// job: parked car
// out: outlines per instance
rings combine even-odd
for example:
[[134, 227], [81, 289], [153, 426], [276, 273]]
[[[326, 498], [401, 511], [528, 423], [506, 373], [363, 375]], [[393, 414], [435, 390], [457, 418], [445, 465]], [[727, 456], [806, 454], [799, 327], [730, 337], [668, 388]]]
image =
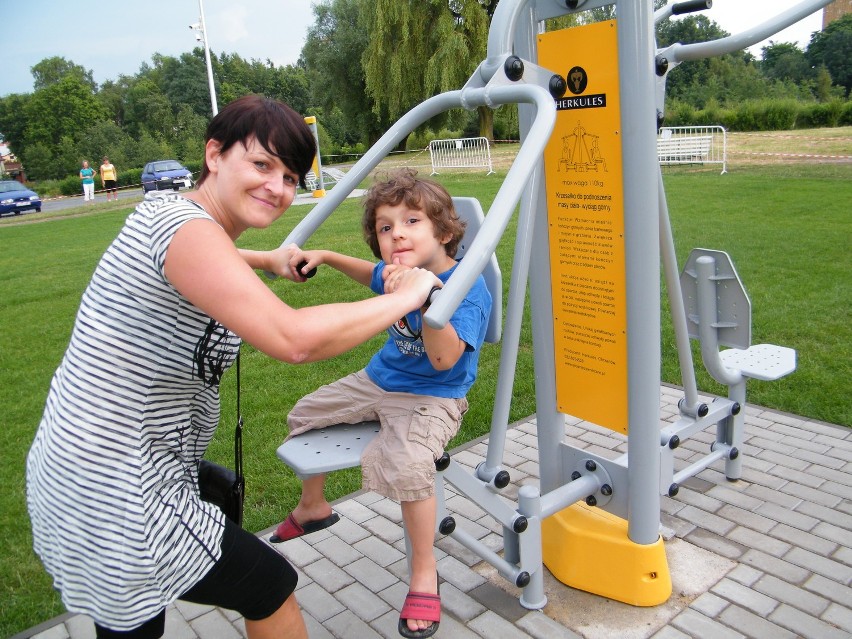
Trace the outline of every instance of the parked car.
[[41, 211], [42, 201], [39, 195], [16, 181], [0, 181], [0, 215], [17, 215], [27, 210]]
[[153, 190], [172, 190], [176, 191], [182, 188], [191, 188], [193, 184], [190, 171], [179, 162], [175, 160], [162, 160], [151, 162], [146, 165], [141, 175], [143, 194]]

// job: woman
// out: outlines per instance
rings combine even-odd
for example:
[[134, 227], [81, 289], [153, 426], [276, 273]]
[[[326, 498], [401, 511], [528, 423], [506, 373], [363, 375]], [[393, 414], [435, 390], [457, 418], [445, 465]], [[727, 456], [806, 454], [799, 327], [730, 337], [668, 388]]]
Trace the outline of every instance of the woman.
[[43, 417], [27, 462], [27, 497], [36, 548], [69, 610], [88, 614], [95, 620], [97, 637], [162, 637], [166, 606], [176, 598], [238, 610], [245, 618], [249, 638], [307, 636], [294, 594], [297, 574], [287, 561], [253, 535], [232, 524], [217, 508], [198, 499], [197, 465], [213, 435], [219, 416], [218, 383], [235, 356], [241, 338], [274, 358], [291, 363], [309, 362], [340, 354], [385, 329], [408, 312], [421, 307], [437, 278], [426, 270], [413, 269], [397, 292], [353, 303], [293, 309], [276, 297], [252, 269], [266, 269], [299, 281], [305, 278], [291, 266], [287, 248], [266, 252], [236, 250], [234, 242], [245, 229], [268, 227], [290, 206], [315, 154], [314, 138], [301, 117], [282, 103], [251, 95], [227, 105], [208, 126], [204, 165], [195, 192], [149, 198], [139, 205], [100, 262], [83, 297], [68, 349], [52, 382]]

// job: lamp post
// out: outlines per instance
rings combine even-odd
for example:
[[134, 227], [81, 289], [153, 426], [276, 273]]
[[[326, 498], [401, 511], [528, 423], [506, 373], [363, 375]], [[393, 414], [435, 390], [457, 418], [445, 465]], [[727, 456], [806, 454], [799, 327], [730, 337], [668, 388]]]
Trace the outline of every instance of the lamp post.
[[217, 99], [216, 97], [212, 67], [207, 37], [203, 6], [203, 0], [199, 0], [200, 22], [188, 26], [191, 30], [196, 31], [196, 40], [202, 42], [204, 46], [205, 57], [212, 110], [214, 118], [218, 113]]

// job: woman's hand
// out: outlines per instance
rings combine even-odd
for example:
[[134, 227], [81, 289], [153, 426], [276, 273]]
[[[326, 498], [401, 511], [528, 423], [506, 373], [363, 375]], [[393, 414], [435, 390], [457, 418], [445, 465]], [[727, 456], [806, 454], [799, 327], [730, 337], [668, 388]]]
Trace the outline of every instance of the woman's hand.
[[304, 251], [294, 243], [268, 252], [269, 266], [272, 267], [267, 269], [279, 276], [284, 277], [295, 282], [304, 282], [308, 279], [306, 275], [310, 270], [323, 263], [320, 251]]
[[[421, 308], [425, 305], [428, 297], [433, 287], [442, 287], [443, 285], [439, 278], [430, 271], [422, 268], [411, 268], [403, 267], [394, 271], [385, 282], [385, 293], [408, 294], [416, 295]], [[388, 280], [393, 280], [392, 290], [389, 290]]]
[[387, 294], [396, 291], [406, 272], [410, 271], [412, 268], [400, 264], [398, 259], [396, 259], [393, 264], [386, 264], [382, 272], [382, 278], [384, 282], [384, 292]]

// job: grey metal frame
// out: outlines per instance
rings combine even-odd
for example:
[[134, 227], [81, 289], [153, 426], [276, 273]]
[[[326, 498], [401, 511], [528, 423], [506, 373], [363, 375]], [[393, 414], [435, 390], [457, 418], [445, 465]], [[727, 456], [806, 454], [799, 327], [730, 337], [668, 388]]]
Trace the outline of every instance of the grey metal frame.
[[[740, 477], [738, 450], [742, 443], [745, 381], [749, 376], [771, 379], [795, 368], [795, 352], [770, 345], [719, 352], [719, 310], [716, 303], [719, 269], [726, 270], [726, 260], [718, 252], [699, 255], [695, 260], [698, 319], [692, 323], [700, 335], [704, 364], [716, 378], [729, 386], [729, 396], [706, 406], [698, 397], [691, 352], [689, 321], [683, 299], [660, 169], [656, 153], [656, 121], [663, 111], [666, 73], [682, 61], [717, 55], [750, 46], [828, 4], [831, 0], [807, 0], [752, 30], [713, 42], [655, 48], [653, 24], [672, 15], [672, 4], [653, 14], [651, 0], [502, 0], [492, 20], [487, 55], [463, 89], [438, 95], [413, 108], [388, 131], [283, 242], [302, 244], [344, 199], [407, 134], [434, 115], [451, 108], [518, 103], [522, 144], [468, 253], [423, 319], [432, 326], [443, 327], [495, 250], [517, 203], [520, 209], [492, 422], [486, 459], [471, 475], [452, 459], [436, 484], [439, 505], [438, 528], [494, 566], [500, 574], [523, 590], [520, 601], [527, 608], [545, 606], [540, 521], [582, 499], [594, 498], [597, 506], [628, 520], [629, 540], [642, 545], [657, 543], [660, 536], [660, 496], [676, 489], [677, 483], [724, 458], [729, 479]], [[628, 453], [612, 461], [563, 443], [565, 416], [557, 411], [550, 262], [542, 156], [555, 122], [555, 105], [547, 89], [555, 73], [537, 66], [536, 36], [544, 19], [613, 4], [617, 7], [621, 101], [631, 107], [621, 111], [623, 174], [628, 341]], [[535, 373], [540, 484], [520, 488], [516, 509], [498, 494], [506, 479], [501, 470], [526, 289], [529, 285]], [[662, 265], [672, 312], [684, 388], [680, 419], [661, 430], [659, 413], [660, 329], [659, 278]], [[502, 557], [463, 530], [455, 528], [444, 498], [444, 482], [450, 483], [503, 525], [505, 551]], [[678, 442], [715, 422], [718, 438], [707, 458], [675, 474], [674, 450]], [[504, 67], [512, 55], [521, 58], [524, 70], [521, 80], [509, 80]]]

